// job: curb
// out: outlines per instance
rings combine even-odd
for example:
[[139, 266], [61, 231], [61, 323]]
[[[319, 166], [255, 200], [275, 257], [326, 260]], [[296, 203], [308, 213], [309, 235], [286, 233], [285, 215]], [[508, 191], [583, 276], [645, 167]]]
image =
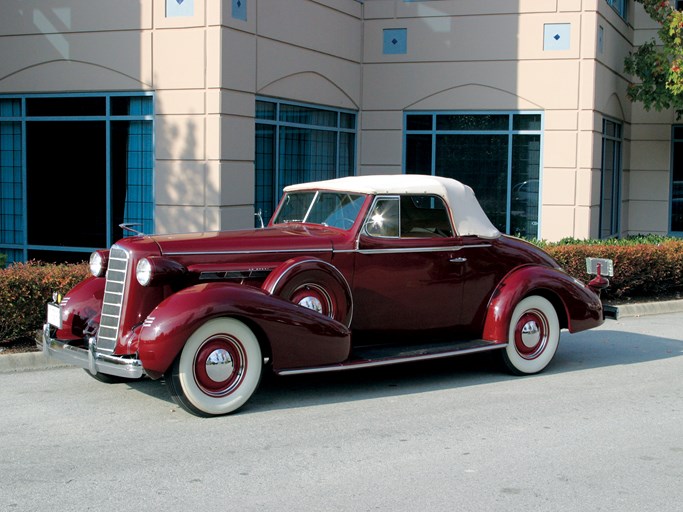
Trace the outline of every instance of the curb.
[[629, 304], [613, 305], [604, 305], [605, 315], [615, 319], [626, 317], [637, 317], [641, 316], [674, 313], [683, 311], [683, 299], [673, 300], [654, 302], [649, 302]]
[[17, 354], [0, 355], [0, 374], [5, 373], [10, 373], [37, 370], [42, 370], [72, 366], [60, 361], [52, 358], [48, 358], [43, 352], [29, 352]]
[[[683, 312], [683, 299], [677, 300], [616, 305], [605, 304], [605, 316], [609, 319], [617, 320], [622, 318]], [[30, 352], [17, 354], [0, 355], [0, 374], [69, 367], [73, 366], [55, 359], [49, 358], [42, 352]]]

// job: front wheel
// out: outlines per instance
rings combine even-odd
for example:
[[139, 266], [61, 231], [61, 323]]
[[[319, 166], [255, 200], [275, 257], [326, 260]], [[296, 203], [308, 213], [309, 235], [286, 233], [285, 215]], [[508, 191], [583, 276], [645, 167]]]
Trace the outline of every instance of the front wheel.
[[509, 331], [508, 344], [502, 353], [503, 361], [509, 370], [513, 373], [519, 375], [533, 374], [541, 372], [551, 361], [559, 345], [560, 327], [557, 314], [552, 304], [546, 299], [540, 296], [529, 296], [524, 299], [516, 306], [512, 316]]
[[232, 318], [219, 318], [207, 321], [189, 337], [179, 357], [177, 357], [166, 379], [173, 398], [179, 405], [189, 412], [201, 416], [210, 416], [226, 414], [237, 410], [249, 399], [256, 389], [260, 381], [262, 366], [262, 356], [259, 343], [255, 335], [244, 323]]

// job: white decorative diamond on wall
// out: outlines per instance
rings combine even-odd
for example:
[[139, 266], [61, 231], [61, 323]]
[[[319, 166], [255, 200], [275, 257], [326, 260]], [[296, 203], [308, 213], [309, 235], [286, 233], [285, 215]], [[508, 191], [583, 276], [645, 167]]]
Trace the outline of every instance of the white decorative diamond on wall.
[[543, 49], [546, 51], [561, 51], [570, 49], [571, 24], [567, 23], [561, 24], [544, 24], [544, 36]]
[[166, 17], [187, 17], [194, 16], [194, 0], [166, 0]]

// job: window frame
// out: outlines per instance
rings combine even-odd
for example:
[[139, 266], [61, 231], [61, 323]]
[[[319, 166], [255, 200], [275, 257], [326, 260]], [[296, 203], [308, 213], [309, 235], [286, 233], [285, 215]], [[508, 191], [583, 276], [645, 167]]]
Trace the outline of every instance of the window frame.
[[[668, 218], [667, 220], [668, 232], [671, 236], [675, 236], [679, 237], [683, 236], [683, 225], [680, 230], [673, 230], [672, 227], [673, 205], [674, 184], [678, 181], [683, 181], [683, 180], [675, 180], [675, 147], [676, 143], [683, 145], [683, 135], [678, 138], [676, 136], [676, 132], [679, 131], [683, 134], [683, 124], [673, 124], [671, 131], [671, 144], [670, 167], [668, 205]], [[682, 167], [683, 167], [683, 161], [677, 163]], [[683, 178], [683, 168], [681, 173]]]
[[[622, 196], [623, 168], [623, 123], [615, 119], [604, 116], [602, 121], [601, 144], [602, 153], [601, 157], [600, 180], [600, 195], [598, 227], [598, 239], [619, 238], [621, 231], [621, 216], [622, 210], [621, 206]], [[603, 220], [605, 193], [605, 171], [606, 155], [605, 150], [608, 142], [613, 142], [615, 146], [612, 163], [614, 173], [612, 181], [612, 205], [610, 215], [610, 231], [607, 235], [603, 236]], [[615, 135], [607, 135], [607, 129], [608, 123], [612, 123], [619, 132]]]
[[[106, 134], [105, 150], [106, 188], [106, 246], [110, 247], [114, 242], [113, 210], [112, 157], [111, 153], [112, 137], [112, 123], [124, 121], [148, 121], [152, 123], [151, 136], [152, 170], [153, 176], [155, 172], [155, 143], [154, 116], [156, 109], [155, 94], [151, 91], [119, 91], [113, 92], [50, 93], [0, 94], [0, 100], [16, 100], [20, 102], [19, 115], [0, 116], [0, 122], [20, 122], [21, 142], [21, 173], [22, 189], [21, 193], [22, 209], [22, 241], [18, 243], [0, 243], [0, 251], [21, 251], [21, 261], [26, 261], [30, 250], [71, 253], [83, 253], [85, 260], [90, 252], [102, 248], [98, 247], [45, 245], [29, 243], [28, 223], [27, 170], [27, 122], [52, 122], [59, 121], [82, 122], [104, 122]], [[90, 115], [29, 115], [27, 108], [27, 101], [44, 98], [57, 99], [61, 98], [70, 99], [97, 98], [103, 98], [105, 102], [104, 114]], [[113, 114], [112, 99], [121, 97], [134, 98], [151, 97], [151, 114]], [[154, 177], [151, 181], [151, 222], [154, 223], [156, 205], [155, 200], [156, 194]], [[8, 263], [20, 260], [17, 258], [8, 258]]]
[[[356, 175], [358, 136], [358, 111], [315, 104], [294, 101], [257, 95], [255, 99], [256, 105], [260, 102], [268, 103], [274, 106], [272, 118], [268, 119], [258, 116], [258, 108], [255, 108], [255, 158], [254, 169], [255, 173], [254, 204], [255, 225], [260, 225], [258, 218], [259, 212], [264, 209], [258, 205], [268, 202], [271, 210], [271, 215], [263, 219], [266, 224], [272, 215], [276, 213], [278, 203], [282, 196], [284, 178], [282, 174], [287, 171], [281, 158], [281, 137], [283, 129], [292, 128], [304, 130], [331, 132], [336, 134], [334, 144], [335, 149], [334, 178]], [[271, 198], [259, 197], [259, 187], [268, 185], [259, 183], [259, 171], [257, 164], [259, 145], [257, 135], [259, 125], [273, 127], [273, 139], [272, 169]], [[334, 125], [312, 124], [282, 120], [282, 106], [296, 108], [316, 110], [336, 114], [336, 121]], [[349, 134], [353, 136], [353, 149], [352, 162], [348, 173], [342, 172], [342, 157], [340, 149], [342, 145], [342, 134]], [[353, 128], [345, 127], [343, 115], [353, 115]], [[303, 169], [305, 173], [311, 169]]]
[[[503, 135], [508, 137], [507, 158], [507, 186], [506, 209], [506, 227], [505, 232], [509, 232], [511, 228], [511, 220], [513, 164], [512, 160], [513, 152], [513, 140], [516, 135], [539, 135], [539, 141], [539, 182], [536, 238], [540, 237], [541, 229], [541, 219], [543, 172], [544, 125], [545, 119], [544, 112], [539, 110], [497, 110], [483, 111], [459, 110], [431, 111], [416, 110], [403, 112], [403, 126], [402, 169], [403, 173], [407, 173], [407, 151], [409, 135], [431, 135], [431, 167], [430, 172], [431, 176], [436, 176], [437, 137], [441, 135]], [[437, 117], [446, 115], [465, 116], [508, 116], [507, 129], [454, 130], [437, 129]], [[523, 129], [514, 129], [514, 120], [516, 115], [540, 115], [540, 125], [538, 129], [529, 130]], [[431, 129], [408, 129], [408, 117], [413, 115], [431, 116]]]

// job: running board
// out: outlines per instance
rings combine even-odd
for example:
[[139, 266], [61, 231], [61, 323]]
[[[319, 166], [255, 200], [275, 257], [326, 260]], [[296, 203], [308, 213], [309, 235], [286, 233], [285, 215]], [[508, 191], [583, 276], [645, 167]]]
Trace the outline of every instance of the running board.
[[508, 343], [493, 342], [481, 340], [464, 341], [405, 346], [371, 347], [356, 348], [347, 361], [341, 363], [314, 367], [284, 369], [274, 371], [279, 375], [292, 375], [350, 370], [435, 359], [475, 353], [504, 348]]

